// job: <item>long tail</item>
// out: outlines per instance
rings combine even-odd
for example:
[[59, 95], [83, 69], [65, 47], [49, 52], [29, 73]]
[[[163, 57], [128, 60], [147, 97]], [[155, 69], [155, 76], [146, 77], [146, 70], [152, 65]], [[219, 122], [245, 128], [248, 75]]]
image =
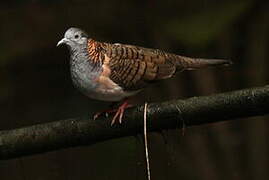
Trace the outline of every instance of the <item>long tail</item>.
[[191, 58], [177, 55], [172, 58], [174, 61], [174, 62], [178, 69], [186, 70], [190, 70], [202, 68], [206, 67], [219, 66], [223, 65], [227, 66], [232, 64], [234, 63], [230, 60], [218, 59], [211, 59], [195, 58]]

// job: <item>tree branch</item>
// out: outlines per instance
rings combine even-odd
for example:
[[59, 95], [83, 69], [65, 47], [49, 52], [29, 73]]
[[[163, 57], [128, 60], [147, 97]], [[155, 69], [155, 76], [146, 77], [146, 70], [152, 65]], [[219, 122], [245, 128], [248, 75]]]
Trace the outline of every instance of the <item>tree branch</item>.
[[[100, 118], [94, 122], [91, 117], [82, 117], [42, 124], [6, 131], [0, 131], [0, 159], [9, 159], [27, 155], [31, 155], [75, 146], [88, 145], [107, 140], [127, 136], [131, 136], [143, 132], [143, 106], [132, 108], [127, 110], [124, 116], [124, 122], [120, 125], [110, 126], [111, 117], [107, 118]], [[195, 97], [184, 100], [176, 100], [160, 103], [152, 103], [148, 105], [147, 118], [149, 131], [156, 131], [166, 129], [171, 129], [180, 128], [184, 125], [188, 126], [204, 124], [221, 121], [231, 120], [237, 118], [241, 118], [255, 116], [264, 115], [269, 113], [269, 86], [267, 86], [242, 90], [202, 97]]]

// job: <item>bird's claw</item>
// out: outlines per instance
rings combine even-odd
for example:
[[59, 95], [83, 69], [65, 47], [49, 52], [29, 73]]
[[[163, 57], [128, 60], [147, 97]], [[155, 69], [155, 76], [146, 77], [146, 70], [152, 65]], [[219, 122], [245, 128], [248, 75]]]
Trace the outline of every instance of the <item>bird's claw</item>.
[[122, 120], [125, 109], [131, 107], [130, 103], [129, 105], [128, 102], [124, 102], [123, 104], [118, 107], [118, 109], [108, 110], [104, 110], [106, 111], [99, 112], [94, 115], [93, 119], [96, 120], [100, 115], [105, 114], [106, 118], [107, 117], [109, 116], [109, 112], [110, 113], [116, 112], [112, 119], [111, 124], [111, 126], [115, 124], [116, 120], [117, 121], [121, 124], [122, 122]]

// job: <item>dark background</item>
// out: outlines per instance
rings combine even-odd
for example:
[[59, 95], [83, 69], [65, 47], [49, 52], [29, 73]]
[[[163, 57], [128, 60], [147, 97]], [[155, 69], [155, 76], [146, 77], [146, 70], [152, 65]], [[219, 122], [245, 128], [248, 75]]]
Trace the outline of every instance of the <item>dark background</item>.
[[[232, 59], [234, 63], [233, 67], [228, 67], [187, 72], [183, 72], [173, 79], [162, 82], [147, 89], [139, 95], [141, 102], [146, 101], [151, 102], [217, 93], [250, 87], [265, 85], [269, 79], [268, 67], [269, 17], [269, 10], [268, 1], [256, 1], [246, 0], [242, 1], [186, 0], [168, 0], [160, 2], [156, 0], [107, 1], [103, 0], [93, 1], [80, 0], [76, 1], [66, 0], [32, 0], [16, 1], [0, 1], [0, 107], [1, 111], [0, 130], [6, 130], [41, 123], [85, 115], [106, 108], [109, 104], [89, 99], [82, 95], [73, 87], [69, 72], [69, 54], [66, 47], [56, 48], [56, 44], [62, 37], [67, 28], [73, 26], [83, 28], [93, 39], [109, 42], [117, 42], [161, 49], [183, 55], [195, 57], [220, 58]], [[169, 179], [202, 179], [206, 180], [224, 179], [269, 179], [268, 136], [268, 116], [226, 122], [187, 128], [185, 137], [180, 130], [166, 131], [162, 133], [149, 133], [149, 145], [152, 175], [152, 179], [156, 180]], [[10, 160], [0, 162], [0, 180], [48, 180], [131, 179], [146, 179], [146, 173], [143, 143], [140, 136], [118, 139], [88, 147], [80, 147]]]

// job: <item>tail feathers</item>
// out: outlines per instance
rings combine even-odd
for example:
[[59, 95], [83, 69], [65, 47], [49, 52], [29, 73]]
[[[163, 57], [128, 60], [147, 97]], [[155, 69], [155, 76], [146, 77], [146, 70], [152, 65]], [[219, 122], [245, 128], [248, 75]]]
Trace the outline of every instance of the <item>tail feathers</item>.
[[179, 69], [188, 70], [198, 69], [207, 67], [218, 66], [222, 66], [220, 65], [227, 66], [232, 64], [234, 63], [230, 60], [220, 59], [208, 59], [196, 58], [192, 58], [181, 56], [177, 56], [176, 60], [176, 64]]

